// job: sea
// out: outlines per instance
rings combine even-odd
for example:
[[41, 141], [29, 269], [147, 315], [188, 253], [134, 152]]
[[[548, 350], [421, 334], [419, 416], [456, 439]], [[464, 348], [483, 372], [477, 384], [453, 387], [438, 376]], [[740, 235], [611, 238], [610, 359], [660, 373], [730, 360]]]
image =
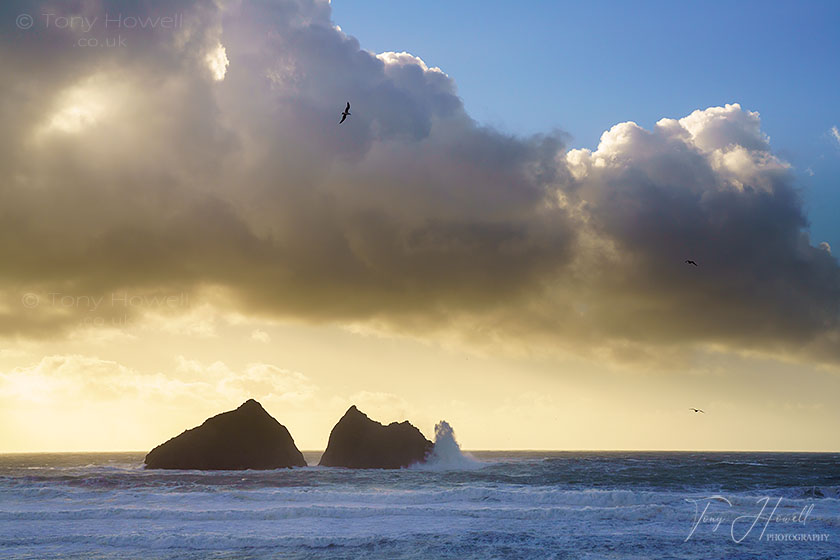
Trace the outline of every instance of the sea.
[[[49, 453], [0, 455], [0, 559], [47, 559], [483, 559], [840, 559], [840, 453], [807, 453], [493, 451], [461, 452], [454, 440], [436, 442], [435, 452], [425, 465], [398, 470], [358, 470], [318, 467], [254, 471], [144, 470], [142, 453]], [[309, 465], [317, 465], [320, 452], [304, 453]]]

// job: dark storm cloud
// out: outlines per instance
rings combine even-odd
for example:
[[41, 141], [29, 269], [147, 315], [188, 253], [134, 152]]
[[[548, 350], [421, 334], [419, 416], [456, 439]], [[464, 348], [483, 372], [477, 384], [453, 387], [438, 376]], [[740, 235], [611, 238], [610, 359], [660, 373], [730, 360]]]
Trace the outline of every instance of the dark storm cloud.
[[[605, 134], [597, 151], [565, 150], [560, 133], [519, 138], [478, 125], [466, 115], [452, 78], [407, 53], [371, 54], [333, 25], [326, 2], [270, 3], [3, 3], [0, 61], [3, 118], [0, 277], [7, 302], [0, 323], [3, 332], [35, 336], [75, 324], [74, 313], [21, 306], [21, 294], [56, 292], [91, 295], [123, 289], [155, 291], [216, 286], [226, 290], [240, 311], [264, 316], [323, 322], [349, 322], [422, 336], [443, 334], [584, 352], [599, 348], [620, 360], [634, 344], [644, 350], [697, 344], [800, 355], [823, 361], [837, 360], [838, 268], [828, 249], [811, 245], [801, 204], [785, 164], [773, 157], [756, 115], [735, 105], [699, 111], [683, 119], [662, 121], [650, 132], [625, 122]], [[80, 36], [104, 39], [113, 28], [59, 29], [36, 18], [32, 29], [18, 29], [17, 14], [50, 11], [71, 16], [183, 17], [179, 26], [124, 30], [125, 46], [93, 49], [68, 46]], [[348, 99], [354, 113], [339, 127], [339, 113]], [[701, 267], [685, 267], [685, 258], [697, 259]]]

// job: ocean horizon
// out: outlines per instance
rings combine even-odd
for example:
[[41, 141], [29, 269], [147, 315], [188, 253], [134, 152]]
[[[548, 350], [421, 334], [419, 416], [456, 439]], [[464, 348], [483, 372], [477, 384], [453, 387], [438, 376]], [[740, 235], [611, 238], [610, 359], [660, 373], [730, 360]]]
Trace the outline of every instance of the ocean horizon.
[[397, 470], [351, 469], [313, 466], [322, 452], [303, 452], [310, 466], [289, 469], [230, 471], [156, 470], [143, 469], [144, 452], [94, 453], [0, 453], [0, 553], [4, 559], [114, 559], [423, 558], [680, 558], [835, 558], [840, 528], [840, 453], [636, 451], [462, 451], [456, 450], [430, 463]]

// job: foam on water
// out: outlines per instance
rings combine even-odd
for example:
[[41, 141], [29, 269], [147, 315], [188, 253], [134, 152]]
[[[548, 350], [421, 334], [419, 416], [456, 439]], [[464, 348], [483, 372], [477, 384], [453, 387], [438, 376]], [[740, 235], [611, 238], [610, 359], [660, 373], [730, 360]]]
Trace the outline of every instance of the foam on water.
[[[840, 493], [836, 484], [840, 454], [784, 455], [549, 453], [476, 452], [478, 459], [462, 452], [448, 422], [437, 425], [434, 451], [426, 467], [399, 470], [306, 468], [268, 471], [145, 471], [133, 455], [116, 464], [84, 458], [75, 463], [59, 456], [60, 468], [46, 459], [0, 456], [0, 557], [6, 559], [117, 560], [234, 559], [265, 560], [277, 558], [468, 559], [505, 558], [551, 559], [705, 558], [832, 559], [840, 536]], [[743, 543], [735, 544], [729, 534], [735, 516], [758, 514], [762, 496], [781, 500], [775, 513], [793, 519], [807, 511], [803, 522], [773, 522], [767, 532], [828, 534], [827, 542], [772, 542], [758, 538], [759, 528]], [[710, 523], [702, 523], [687, 543], [688, 533], [709, 495], [726, 496], [712, 504], [713, 516], [726, 516], [719, 531]], [[736, 527], [743, 533], [750, 524], [742, 521]], [[46, 468], [33, 475], [40, 461]]]
[[425, 464], [416, 465], [412, 468], [419, 470], [441, 471], [456, 470], [472, 470], [480, 468], [485, 464], [462, 451], [455, 437], [454, 430], [448, 422], [442, 420], [435, 425], [435, 440], [434, 447]]

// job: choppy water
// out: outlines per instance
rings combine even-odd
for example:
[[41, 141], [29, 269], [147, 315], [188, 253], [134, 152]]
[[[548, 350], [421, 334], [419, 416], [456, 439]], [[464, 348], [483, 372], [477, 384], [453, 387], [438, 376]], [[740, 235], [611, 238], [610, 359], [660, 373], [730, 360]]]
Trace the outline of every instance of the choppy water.
[[[329, 469], [316, 467], [270, 471], [143, 471], [143, 454], [48, 454], [0, 455], [0, 558], [108, 559], [431, 558], [698, 558], [840, 558], [840, 454], [493, 452], [477, 452], [474, 461], [395, 471]], [[310, 464], [317, 464], [317, 454], [306, 454]], [[708, 504], [705, 517], [697, 524], [698, 514]]]

